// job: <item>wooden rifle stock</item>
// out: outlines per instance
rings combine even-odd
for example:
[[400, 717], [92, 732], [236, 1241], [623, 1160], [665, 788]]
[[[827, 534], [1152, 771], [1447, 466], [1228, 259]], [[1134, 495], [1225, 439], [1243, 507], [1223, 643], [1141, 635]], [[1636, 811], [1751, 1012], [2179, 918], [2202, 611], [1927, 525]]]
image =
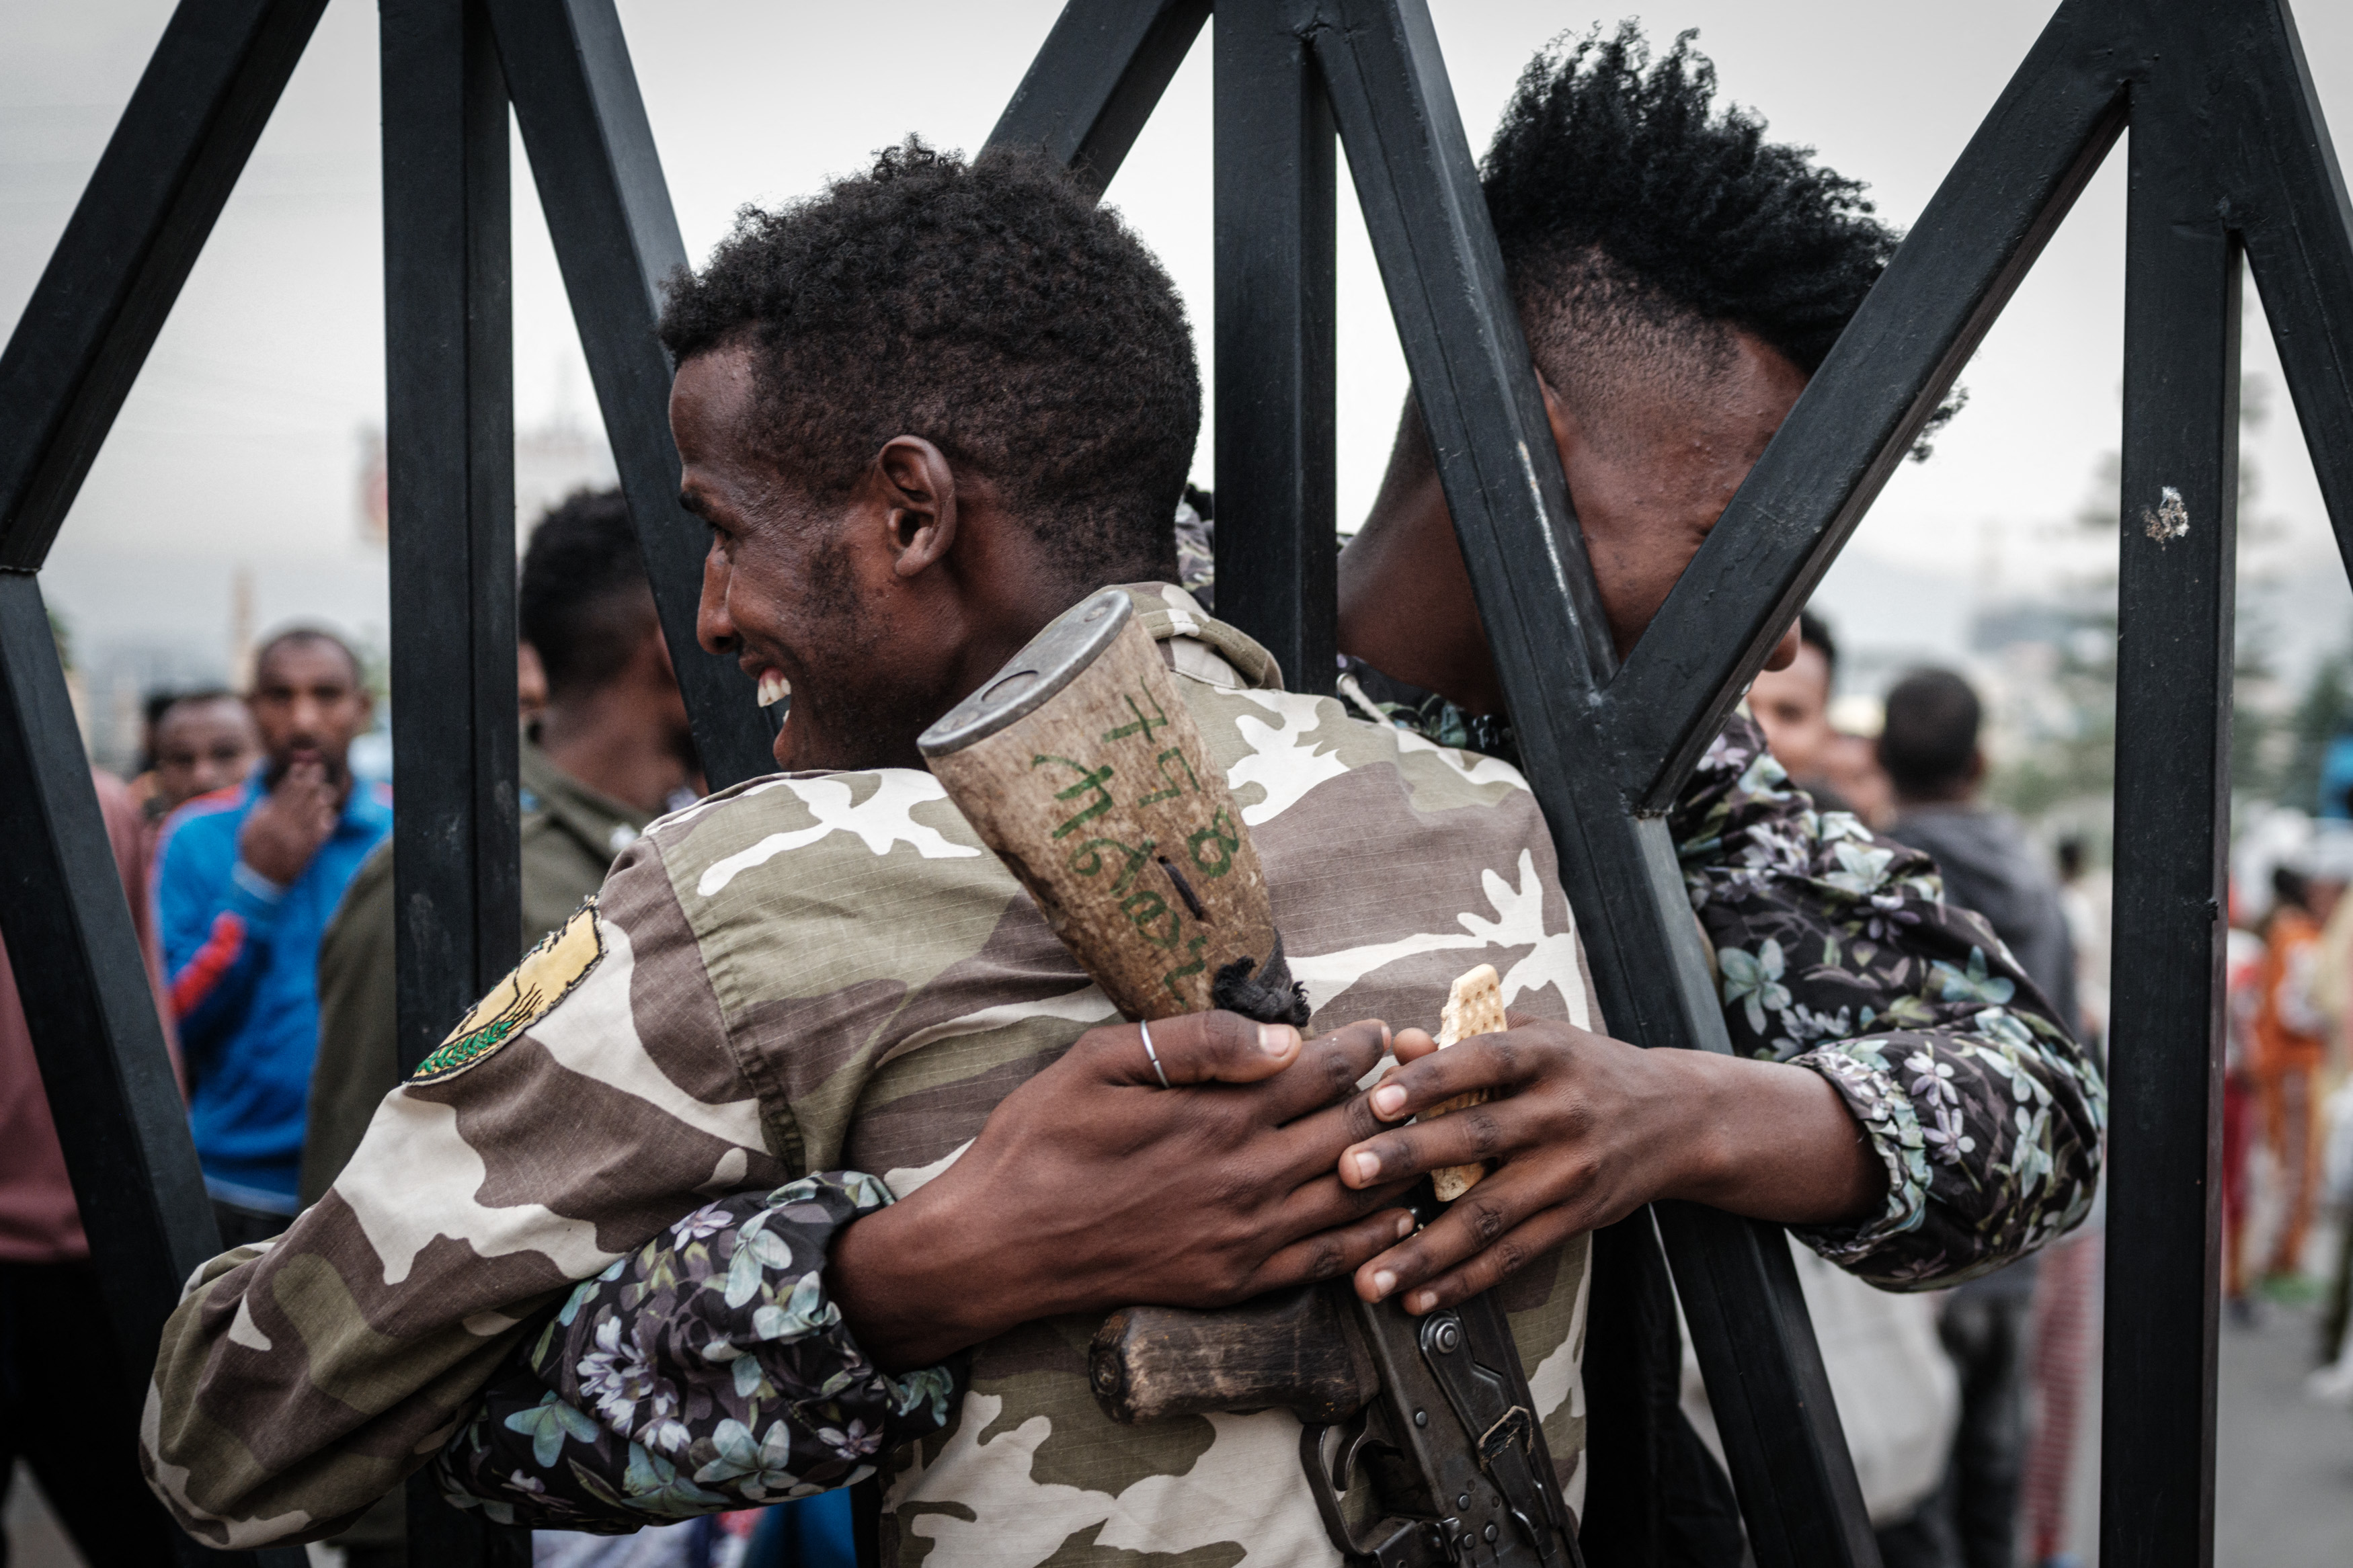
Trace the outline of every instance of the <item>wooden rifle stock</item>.
[[[1156, 644], [1142, 630], [1125, 591], [1107, 588], [1066, 611], [983, 686], [919, 738], [918, 745], [952, 799], [1033, 898], [1051, 928], [1125, 1016], [1148, 1020], [1223, 1005], [1304, 1024], [1307, 1014], [1290, 980], [1256, 850]], [[1124, 1423], [1195, 1413], [1286, 1407], [1303, 1422], [1302, 1460], [1329, 1536], [1352, 1563], [1383, 1568], [1582, 1568], [1573, 1531], [1503, 1312], [1484, 1295], [1418, 1321], [1393, 1300], [1366, 1305], [1333, 1281], [1213, 1312], [1134, 1305], [1111, 1314], [1090, 1345], [1090, 1379], [1099, 1405]], [[1356, 1479], [1368, 1477], [1383, 1504], [1366, 1527], [1344, 1505]]]
[[[1254, 846], [1166, 667], [1123, 590], [1109, 588], [1075, 605], [918, 741], [931, 768], [976, 831], [1029, 891], [1055, 932], [1126, 1016], [1150, 1020], [1209, 1007], [1217, 970], [1242, 959], [1262, 966], [1277, 942], [1269, 897]], [[1344, 1310], [1322, 1291], [1303, 1289], [1214, 1313], [1156, 1306], [1126, 1307], [1106, 1320], [1090, 1352], [1097, 1401], [1116, 1421], [1132, 1422], [1217, 1409], [1290, 1407], [1307, 1421], [1334, 1421], [1357, 1411], [1379, 1387], [1372, 1359]]]
[[1338, 1422], [1359, 1412], [1380, 1390], [1378, 1369], [1349, 1314], [1326, 1286], [1309, 1286], [1271, 1293], [1240, 1307], [1213, 1312], [1147, 1305], [1124, 1308], [1107, 1317], [1090, 1345], [1090, 1377], [1095, 1399], [1115, 1421], [1132, 1423], [1191, 1414], [1279, 1407], [1290, 1409], [1304, 1424]]
[[1278, 971], [1275, 926], [1258, 854], [1155, 641], [1142, 630], [1124, 591], [1107, 588], [1063, 613], [994, 677], [918, 739], [929, 766], [976, 830], [1029, 890], [1052, 930], [1126, 1017], [1148, 1020], [1209, 1009], [1220, 971]]

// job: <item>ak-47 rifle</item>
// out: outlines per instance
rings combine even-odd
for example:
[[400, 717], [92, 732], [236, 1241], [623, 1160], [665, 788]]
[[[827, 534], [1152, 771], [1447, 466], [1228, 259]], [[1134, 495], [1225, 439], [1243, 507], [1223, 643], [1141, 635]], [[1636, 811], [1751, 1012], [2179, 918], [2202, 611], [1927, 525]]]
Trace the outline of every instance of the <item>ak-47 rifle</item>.
[[[1267, 1021], [1306, 1022], [1306, 1004], [1289, 975], [1257, 851], [1166, 667], [1124, 591], [1109, 588], [1072, 606], [918, 742], [950, 796], [1032, 896], [1051, 928], [1125, 1016], [1146, 1021], [1222, 1005]], [[1273, 1294], [1221, 1312], [1136, 1305], [1111, 1314], [1090, 1347], [1092, 1392], [1113, 1419], [1131, 1423], [1190, 1413], [1287, 1407], [1303, 1421], [1303, 1460], [1330, 1538], [1358, 1568], [1583, 1568], [1573, 1529], [1504, 1312], [1485, 1293], [1416, 1320], [1392, 1299], [1369, 1305], [1336, 1281]], [[1424, 1224], [1443, 1209], [1426, 1181], [1409, 1205]], [[1369, 1510], [1348, 1496], [1360, 1477], [1372, 1487]]]

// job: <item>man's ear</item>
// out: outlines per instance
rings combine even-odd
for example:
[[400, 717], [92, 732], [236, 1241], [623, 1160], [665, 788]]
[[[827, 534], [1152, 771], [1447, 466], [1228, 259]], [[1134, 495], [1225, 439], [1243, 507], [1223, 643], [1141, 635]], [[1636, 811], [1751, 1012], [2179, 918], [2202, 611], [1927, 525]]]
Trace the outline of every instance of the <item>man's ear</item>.
[[897, 575], [912, 579], [946, 557], [954, 543], [957, 529], [957, 503], [955, 470], [935, 445], [919, 437], [900, 436], [886, 443], [875, 459], [887, 539]]
[[1544, 374], [1538, 370], [1536, 375], [1552, 436], [1566, 474], [1569, 470], [1571, 455], [1582, 445], [1581, 432], [1575, 418]]

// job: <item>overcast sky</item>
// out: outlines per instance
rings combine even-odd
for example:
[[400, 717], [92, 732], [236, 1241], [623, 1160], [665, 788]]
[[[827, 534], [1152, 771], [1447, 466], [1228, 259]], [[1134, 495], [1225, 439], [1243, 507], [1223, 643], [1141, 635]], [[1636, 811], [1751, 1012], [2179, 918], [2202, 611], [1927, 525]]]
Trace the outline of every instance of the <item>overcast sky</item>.
[[[264, 619], [300, 609], [275, 583], [322, 582], [368, 561], [353, 523], [359, 431], [383, 417], [375, 8], [334, 0], [97, 464], [53, 558], [52, 592], [79, 614], [104, 618], [99, 584], [218, 623], [209, 574], [237, 559], [265, 567]], [[622, 12], [690, 255], [704, 256], [739, 205], [804, 194], [912, 130], [948, 147], [977, 148], [1053, 19], [1057, 0], [899, 0], [884, 7], [766, 0], [623, 0]], [[1973, 399], [1926, 466], [1905, 465], [1852, 547], [1871, 563], [1963, 584], [1933, 615], [1959, 616], [1976, 591], [2016, 591], [2094, 567], [2100, 548], [2067, 522], [2091, 494], [2099, 458], [2117, 445], [2123, 192], [2120, 153], [2098, 178], [1964, 377]], [[1915, 218], [2050, 14], [2050, 4], [1985, 0], [1967, 9], [1877, 0], [1680, 0], [1634, 7], [1656, 40], [1696, 26], [1729, 98], [1762, 112], [1775, 138], [1815, 146], [1826, 163], [1868, 182], [1883, 215], [1901, 225]], [[0, 323], [20, 310], [171, 7], [162, 0], [79, 0], [0, 8]], [[1208, 373], [1210, 278], [1209, 72], [1205, 37], [1108, 194], [1166, 263], [1189, 302]], [[1351, 527], [1370, 500], [1407, 379], [1353, 199], [1343, 181], [1340, 260], [1340, 521]], [[1482, 150], [1516, 73], [1547, 37], [1621, 15], [1549, 0], [1431, 0], [1463, 121]], [[595, 415], [565, 298], [517, 146], [516, 311], [519, 421]], [[2259, 510], [2281, 521], [2249, 567], [2294, 575], [2327, 558], [2326, 523], [2285, 398], [2248, 450], [2266, 482]], [[2336, 125], [2353, 125], [2353, 5], [2307, 5], [2300, 20], [2315, 78]], [[2247, 371], [2277, 384], [2275, 358], [2259, 323], [2250, 321]], [[2344, 616], [2330, 609], [2296, 634], [2344, 640]], [[268, 578], [272, 561], [308, 569]], [[1212, 468], [1206, 429], [1196, 470]]]

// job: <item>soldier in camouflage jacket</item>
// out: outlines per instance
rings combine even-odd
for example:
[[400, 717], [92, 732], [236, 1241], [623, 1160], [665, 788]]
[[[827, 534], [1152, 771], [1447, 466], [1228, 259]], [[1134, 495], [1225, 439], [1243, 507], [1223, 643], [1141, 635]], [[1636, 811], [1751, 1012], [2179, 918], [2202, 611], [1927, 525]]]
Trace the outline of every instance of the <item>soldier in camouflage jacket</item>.
[[[654, 1518], [738, 1485], [747, 1500], [825, 1483], [945, 1417], [892, 1459], [886, 1555], [1029, 1562], [1144, 1552], [1223, 1563], [1330, 1560], [1282, 1412], [1111, 1428], [1087, 1396], [1082, 1347], [1095, 1313], [1124, 1300], [1211, 1304], [1340, 1269], [1371, 1290], [1455, 1289], [1466, 1269], [1514, 1268], [1502, 1293], [1567, 1490], [1584, 1485], [1577, 1386], [1587, 1229], [1655, 1196], [1683, 1196], [1856, 1238], [1925, 1207], [1842, 1068], [1636, 1052], [1602, 1037], [1544, 824], [1515, 771], [1282, 690], [1265, 653], [1165, 585], [1132, 589], [1249, 821], [1317, 1029], [1368, 1014], [1429, 1023], [1452, 973], [1485, 959], [1531, 1024], [1431, 1058], [1425, 1037], [1398, 1035], [1403, 1099], [1345, 1092], [1377, 1063], [1387, 1030], [1237, 1033], [1210, 1015], [1174, 1021], [1162, 1047], [1180, 1088], [1153, 1089], [1134, 1028], [1100, 1026], [1109, 1009], [914, 759], [912, 737], [1057, 611], [1099, 583], [1173, 571], [1166, 525], [1199, 415], [1181, 311], [1148, 258], [1084, 192], [1010, 154], [963, 165], [911, 143], [810, 205], [746, 219], [704, 275], [675, 288], [665, 321], [688, 501], [714, 524], [702, 636], [797, 700], [778, 752], [786, 769], [655, 824], [589, 907], [530, 957], [383, 1106], [345, 1175], [285, 1237], [201, 1269], [166, 1331], [142, 1441], [152, 1482], [192, 1531], [233, 1546], [324, 1535], [442, 1447], [508, 1356], [528, 1342], [568, 1366], [578, 1397], [510, 1404], [491, 1426], [542, 1450], [627, 1456], [616, 1498]], [[1500, 1247], [1413, 1268], [1462, 1228], [1404, 1236], [1389, 1196], [1442, 1145], [1424, 1129], [1387, 1131], [1438, 1079], [1467, 1069], [1519, 1091], [1466, 1127], [1503, 1126], [1584, 1093], [1603, 1101], [1579, 1154], [1612, 1179], [1602, 1196], [1525, 1206]], [[1526, 1205], [1550, 1142], [1514, 1133], [1486, 1193]], [[1683, 1140], [1668, 1081], [1702, 1087], [1730, 1136]], [[956, 1398], [926, 1368], [967, 1347], [972, 1365]], [[873, 1171], [902, 1201], [883, 1209], [849, 1170]], [[2086, 1118], [2052, 1117], [2053, 1139], [2082, 1139]], [[977, 1241], [1028, 1248], [1011, 1268]], [[728, 1193], [761, 1194], [697, 1219]], [[821, 1279], [808, 1255], [832, 1226]]]
[[[1683, 40], [1652, 64], [1631, 26], [1542, 55], [1525, 77], [1484, 172], [1489, 204], [1546, 388], [1556, 437], [1621, 653], [1632, 643], [1878, 271], [1894, 242], [1845, 181], [1762, 139], [1753, 116], [1712, 112], [1713, 70]], [[1751, 1057], [1802, 1063], [1835, 1085], [1884, 1172], [1883, 1195], [1866, 1217], [1795, 1231], [1824, 1257], [1889, 1289], [1932, 1289], [1994, 1268], [2073, 1225], [2094, 1194], [2106, 1094], [2097, 1069], [1980, 921], [1943, 903], [1931, 865], [1790, 788], [1746, 714], [1735, 719], [1699, 767], [1671, 817], [1694, 907], [1712, 948], [1732, 1041]], [[1343, 558], [1343, 642], [1463, 700], [1385, 680], [1353, 659], [1340, 688], [1365, 715], [1476, 753], [1514, 755], [1424, 433], [1409, 406], [1390, 474], [1365, 531]], [[450, 1447], [451, 1489], [502, 1507], [543, 1487], [574, 1499], [574, 1520], [632, 1520], [596, 1500], [622, 1491], [630, 1453], [610, 1423], [556, 1475], [502, 1426], [496, 1400]], [[613, 1280], [583, 1289], [617, 1343], [647, 1342], [670, 1298], [628, 1296], [633, 1280], [716, 1269], [728, 1239], [698, 1225], [693, 1240], [657, 1238]], [[603, 1363], [580, 1355], [578, 1329], [527, 1345], [500, 1386], [525, 1405], [587, 1411]], [[1180, 510], [1178, 556], [1185, 585], [1209, 602], [1208, 498]], [[822, 1292], [821, 1243], [814, 1237], [777, 1276], [778, 1290]], [[720, 1389], [695, 1437], [745, 1416]], [[712, 1375], [688, 1357], [663, 1368], [681, 1391]], [[1407, 1274], [1422, 1279], [1460, 1261], [1460, 1247]], [[826, 1457], [811, 1445], [786, 1468], [811, 1474]], [[862, 1363], [845, 1335], [830, 1378]], [[734, 1497], [722, 1464], [710, 1470], [712, 1494]]]
[[[2106, 1090], [2097, 1069], [1978, 915], [1949, 906], [1925, 856], [1875, 836], [1848, 814], [1820, 812], [1788, 781], [1745, 712], [1707, 753], [1672, 817], [1688, 887], [1715, 955], [1727, 1025], [1739, 1049], [1769, 1059], [1802, 1062], [1837, 1082], [1890, 1173], [1885, 1208], [1856, 1225], [1795, 1229], [1822, 1257], [1889, 1289], [1939, 1289], [1993, 1269], [2074, 1226], [2094, 1192]], [[666, 1508], [686, 1514], [766, 1501], [777, 1473], [814, 1490], [849, 1476], [839, 1434], [858, 1434], [861, 1457], [926, 1434], [944, 1414], [871, 1371], [823, 1296], [822, 1265], [832, 1226], [856, 1217], [845, 1205], [812, 1216], [804, 1184], [711, 1205], [573, 1296], [560, 1324], [527, 1345], [443, 1458], [445, 1489], [462, 1507], [486, 1502], [496, 1516], [590, 1530], [629, 1530]], [[722, 1365], [694, 1353], [671, 1323], [676, 1292], [633, 1291], [644, 1282], [746, 1272], [737, 1232], [746, 1220], [773, 1226], [781, 1212], [803, 1226], [766, 1288], [822, 1322], [756, 1381], [740, 1361]], [[1384, 692], [1377, 711], [1401, 727], [1461, 738], [1462, 715], [1427, 697], [1410, 698], [1359, 669], [1345, 690]], [[646, 1385], [664, 1390], [657, 1416], [611, 1419], [611, 1346], [636, 1346]], [[668, 1419], [679, 1451], [707, 1458], [684, 1493], [650, 1485], [654, 1451], [630, 1440]], [[774, 1462], [757, 1474], [738, 1468], [762, 1410], [825, 1411], [825, 1419], [778, 1420], [766, 1429]], [[861, 1175], [823, 1178], [866, 1194], [870, 1207], [891, 1200]], [[953, 1381], [950, 1367], [918, 1373], [923, 1396]], [[562, 1452], [547, 1435], [559, 1419], [581, 1442]], [[831, 1390], [853, 1386], [871, 1404], [854, 1408]]]

